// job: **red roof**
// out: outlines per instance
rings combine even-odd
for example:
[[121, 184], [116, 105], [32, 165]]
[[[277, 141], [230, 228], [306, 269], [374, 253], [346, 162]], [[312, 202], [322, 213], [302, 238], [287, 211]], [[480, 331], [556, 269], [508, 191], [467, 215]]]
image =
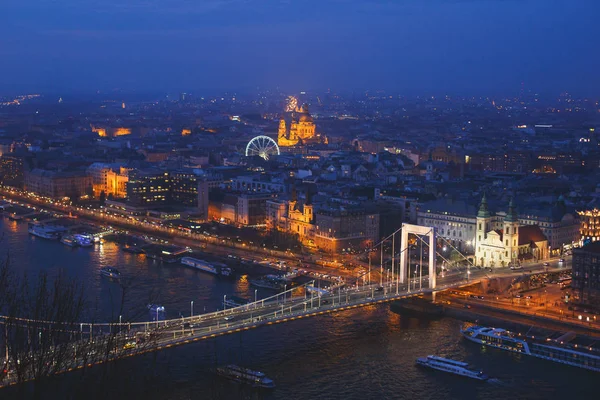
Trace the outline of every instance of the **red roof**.
[[538, 242], [547, 241], [547, 237], [543, 233], [538, 225], [528, 225], [524, 226], [519, 226], [519, 236], [518, 245], [520, 246]]

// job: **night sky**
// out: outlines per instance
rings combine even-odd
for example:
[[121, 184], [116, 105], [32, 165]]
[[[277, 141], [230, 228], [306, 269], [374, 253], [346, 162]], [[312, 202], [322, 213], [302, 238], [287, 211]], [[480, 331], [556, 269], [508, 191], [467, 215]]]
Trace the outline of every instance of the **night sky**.
[[517, 93], [523, 83], [526, 89], [539, 92], [557, 93], [565, 91], [583, 95], [597, 95], [600, 88], [600, 53], [599, 36], [600, 0], [198, 0], [0, 0], [0, 90], [106, 90], [114, 88], [139, 91], [221, 89], [252, 90], [258, 86], [292, 91], [309, 90], [354, 90], [381, 88], [409, 94], [432, 93], [480, 94]]

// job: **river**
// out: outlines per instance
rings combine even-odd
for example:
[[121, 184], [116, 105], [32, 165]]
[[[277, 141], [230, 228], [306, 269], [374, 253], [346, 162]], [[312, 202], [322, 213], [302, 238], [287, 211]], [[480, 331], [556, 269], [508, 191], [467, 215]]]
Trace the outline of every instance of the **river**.
[[[577, 399], [596, 398], [595, 373], [494, 349], [480, 347], [461, 338], [459, 331], [461, 321], [446, 318], [438, 320], [400, 316], [390, 311], [388, 305], [379, 305], [266, 327], [121, 361], [110, 367], [110, 378], [103, 378], [100, 372], [81, 378], [78, 372], [59, 378], [46, 389], [44, 399], [86, 398], [137, 399], [399, 399], [560, 399], [572, 396]], [[170, 318], [190, 314], [193, 300], [195, 313], [220, 309], [224, 294], [253, 298], [254, 292], [245, 275], [230, 281], [174, 264], [170, 265], [121, 251], [116, 244], [106, 243], [88, 249], [68, 247], [56, 241], [49, 241], [28, 235], [26, 223], [0, 219], [0, 231], [4, 236], [0, 244], [2, 254], [9, 250], [12, 264], [17, 270], [33, 275], [45, 270], [52, 276], [62, 269], [85, 286], [91, 316], [97, 320], [116, 319], [121, 311], [125, 320], [147, 318], [146, 305], [150, 301], [164, 305]], [[495, 384], [468, 380], [452, 375], [415, 367], [415, 358], [430, 354], [445, 356], [471, 363], [501, 381]], [[265, 372], [278, 385], [273, 391], [262, 391], [236, 385], [217, 377], [211, 372], [214, 367], [229, 362], [236, 363]], [[117, 284], [99, 275], [99, 269], [108, 265], [117, 267], [129, 282], [124, 310], [119, 309], [121, 290]], [[0, 397], [14, 395], [14, 389], [8, 389]], [[271, 294], [259, 290], [259, 297]]]

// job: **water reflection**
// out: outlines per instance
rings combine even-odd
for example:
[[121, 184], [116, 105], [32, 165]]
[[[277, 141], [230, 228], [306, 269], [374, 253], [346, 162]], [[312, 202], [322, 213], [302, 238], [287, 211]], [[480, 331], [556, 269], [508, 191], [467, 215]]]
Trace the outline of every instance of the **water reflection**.
[[17, 221], [13, 220], [9, 220], [8, 227], [9, 232], [17, 232], [19, 227], [19, 223]]
[[[573, 388], [577, 388], [577, 398], [597, 398], [594, 375], [577, 369], [466, 343], [459, 334], [460, 322], [448, 319], [436, 320], [402, 317], [390, 311], [386, 303], [264, 327], [234, 335], [183, 346], [154, 354], [125, 360], [117, 366], [119, 373], [113, 375], [109, 384], [84, 385], [75, 398], [105, 398], [129, 400], [133, 398], [176, 399], [205, 398], [213, 399], [260, 398], [293, 400], [330, 398], [335, 399], [461, 399], [466, 398], [492, 400], [511, 398], [546, 399], [573, 397]], [[146, 258], [122, 252], [116, 244], [106, 243], [90, 249], [72, 249], [57, 242], [29, 237], [26, 225], [0, 219], [0, 228], [5, 234], [5, 240], [0, 243], [0, 253], [9, 250], [16, 269], [32, 276], [43, 270], [55, 275], [61, 267], [69, 275], [86, 285], [90, 319], [116, 321], [121, 314], [127, 320], [148, 320], [147, 303], [152, 302], [165, 305], [167, 318], [190, 314], [193, 300], [195, 313], [213, 311], [220, 307], [224, 295], [236, 294], [253, 300], [255, 292], [244, 275], [237, 280], [220, 279], [213, 275], [174, 264], [165, 265]], [[417, 369], [414, 360], [428, 354], [438, 354], [474, 364], [493, 376], [510, 383], [507, 387], [472, 384], [454, 376]], [[215, 365], [228, 361], [229, 353], [231, 360], [263, 371], [277, 383], [277, 389], [270, 393], [259, 393], [218, 379], [213, 373]], [[101, 278], [98, 270], [105, 265], [115, 265], [122, 273], [121, 283]], [[121, 313], [122, 286], [125, 290], [126, 300]], [[72, 393], [70, 385], [64, 384], [64, 393]], [[301, 296], [302, 288], [293, 292]]]

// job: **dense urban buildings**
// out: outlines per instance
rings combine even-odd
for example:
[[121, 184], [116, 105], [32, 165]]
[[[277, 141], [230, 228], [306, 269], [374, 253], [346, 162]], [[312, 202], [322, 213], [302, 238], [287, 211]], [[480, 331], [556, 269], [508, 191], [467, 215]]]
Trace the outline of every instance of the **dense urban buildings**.
[[[194, 96], [188, 92], [158, 101], [135, 102], [124, 99], [98, 99], [98, 108], [82, 106], [80, 117], [70, 117], [78, 105], [55, 104], [41, 96], [21, 98], [19, 110], [53, 108], [44, 118], [0, 117], [0, 131], [2, 184], [40, 195], [105, 206], [128, 215], [186, 216], [193, 221], [216, 221], [238, 227], [249, 227], [264, 235], [274, 232], [288, 235], [310, 251], [337, 253], [363, 250], [397, 230], [404, 222], [433, 227], [448, 258], [453, 250], [463, 252], [471, 263], [497, 267], [529, 263], [560, 255], [583, 241], [598, 239], [595, 209], [600, 181], [593, 178], [600, 167], [600, 156], [596, 134], [599, 124], [597, 106], [578, 98], [543, 99], [522, 92], [519, 98], [467, 98], [453, 97], [411, 98], [382, 92], [357, 95], [306, 93], [295, 95], [266, 92], [232, 96]], [[245, 156], [246, 146], [258, 135], [276, 140], [281, 150], [265, 158]], [[9, 115], [16, 103], [6, 102], [3, 108]], [[590, 115], [583, 123], [573, 112]]]
[[83, 196], [89, 196], [93, 194], [92, 179], [84, 170], [76, 171], [58, 171], [38, 169], [34, 169], [25, 173], [25, 181], [24, 185], [26, 190], [36, 194], [53, 198], [61, 198], [68, 197], [76, 200]]
[[600, 310], [600, 242], [594, 242], [573, 251], [572, 286], [575, 298], [575, 302], [586, 306], [590, 306]]
[[482, 0], [338, 0], [334, 1], [164, 0], [3, 0], [0, 11], [0, 399], [186, 399], [478, 399], [597, 399], [599, 387], [590, 373], [600, 373], [600, 55], [597, 47], [599, 4], [598, 0]]

